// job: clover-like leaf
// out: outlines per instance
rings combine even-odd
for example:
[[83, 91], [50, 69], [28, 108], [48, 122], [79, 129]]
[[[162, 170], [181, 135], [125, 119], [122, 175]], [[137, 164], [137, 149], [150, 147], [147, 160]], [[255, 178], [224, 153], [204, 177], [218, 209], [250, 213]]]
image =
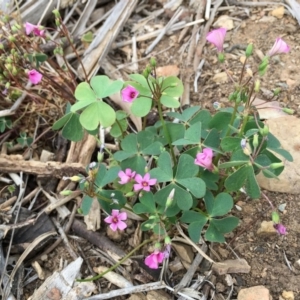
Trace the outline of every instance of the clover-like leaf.
[[138, 97], [138, 98], [134, 100], [130, 108], [132, 113], [136, 116], [139, 117], [143, 117], [147, 115], [151, 109], [152, 103], [152, 99], [147, 97]]
[[119, 80], [110, 80], [107, 76], [103, 75], [98, 75], [100, 76], [95, 76], [91, 79], [90, 83], [92, 88], [95, 93], [97, 98], [101, 99], [107, 97], [120, 91], [123, 86], [123, 82]]
[[91, 104], [81, 113], [80, 117], [80, 121], [83, 127], [87, 129], [88, 130], [92, 130], [96, 129], [99, 125], [100, 124], [104, 127], [108, 127], [110, 126], [115, 122], [116, 116], [114, 109], [104, 102], [100, 101]]

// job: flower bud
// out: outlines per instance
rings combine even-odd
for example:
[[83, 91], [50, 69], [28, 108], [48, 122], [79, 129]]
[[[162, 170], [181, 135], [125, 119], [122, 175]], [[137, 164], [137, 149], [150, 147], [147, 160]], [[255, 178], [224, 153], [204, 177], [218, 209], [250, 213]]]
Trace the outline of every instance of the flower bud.
[[0, 50], [4, 50], [4, 46], [3, 43], [0, 43]]
[[6, 69], [10, 71], [11, 71], [13, 67], [12, 66], [10, 63], [6, 63], [8, 64], [5, 64]]
[[258, 71], [259, 69], [259, 73], [262, 77], [266, 72], [269, 62], [267, 57], [265, 57], [262, 62], [259, 66]]
[[55, 24], [58, 28], [61, 24], [60, 19], [59, 18], [55, 18]]
[[175, 192], [175, 188], [173, 188], [170, 193], [167, 199], [166, 204], [166, 208], [170, 207], [172, 204], [174, 197]]
[[156, 67], [156, 65], [157, 63], [155, 58], [153, 57], [152, 56], [150, 60], [150, 64], [152, 67]]
[[164, 242], [166, 244], [171, 244], [171, 240], [169, 236], [166, 236]]
[[68, 196], [73, 193], [72, 192], [71, 190], [70, 190], [64, 190], [60, 192], [60, 195], [64, 196]]
[[234, 92], [229, 95], [229, 101], [235, 101], [237, 97], [237, 91]]
[[10, 87], [10, 82], [7, 82], [5, 85], [5, 89], [9, 89]]
[[256, 132], [253, 137], [253, 147], [256, 148], [257, 148], [259, 143], [258, 139], [258, 135]]
[[131, 197], [135, 195], [135, 192], [129, 192], [125, 194], [125, 197]]
[[12, 74], [12, 75], [16, 76], [18, 73], [18, 71], [16, 67], [14, 66], [13, 65]]
[[16, 31], [17, 33], [19, 29], [14, 25], [12, 25], [11, 28], [12, 32], [16, 33]]
[[156, 244], [155, 242], [154, 248], [160, 250], [161, 249], [161, 245], [158, 241]]
[[10, 42], [15, 42], [16, 40], [17, 39], [13, 36], [9, 36], [8, 39]]
[[224, 53], [222, 52], [221, 51], [218, 55], [218, 59], [220, 63], [224, 63], [225, 59]]
[[255, 82], [254, 90], [257, 94], [260, 90], [260, 81], [258, 78]]
[[264, 125], [264, 127], [259, 129], [260, 134], [263, 136], [267, 136], [269, 132], [269, 128], [268, 125]]
[[272, 221], [276, 224], [278, 224], [280, 222], [280, 218], [278, 213], [275, 211], [273, 211], [272, 214]]
[[75, 176], [70, 177], [69, 179], [74, 182], [77, 182], [81, 180], [82, 178], [78, 176], [75, 175]]
[[283, 108], [282, 111], [286, 113], [291, 115], [294, 114], [295, 111], [292, 109], [287, 108]]
[[248, 58], [252, 55], [253, 51], [253, 43], [250, 43], [247, 47], [245, 53], [246, 57]]
[[282, 162], [279, 162], [275, 163], [270, 164], [270, 166], [268, 166], [272, 169], [276, 169], [279, 168], [284, 167], [284, 163]]
[[280, 88], [276, 88], [276, 90], [275, 88], [273, 92], [274, 96], [278, 96], [281, 91], [281, 89]]

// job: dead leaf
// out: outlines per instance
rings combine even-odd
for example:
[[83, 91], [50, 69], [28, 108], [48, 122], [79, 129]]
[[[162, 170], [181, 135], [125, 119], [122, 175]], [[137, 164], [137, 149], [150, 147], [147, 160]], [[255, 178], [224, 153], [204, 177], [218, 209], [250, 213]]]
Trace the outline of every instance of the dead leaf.
[[177, 65], [169, 65], [165, 66], [159, 67], [156, 69], [157, 76], [161, 76], [165, 77], [170, 76], [178, 76], [180, 71]]
[[85, 222], [87, 226], [87, 230], [97, 231], [100, 227], [101, 221], [101, 219], [100, 204], [96, 197], [94, 197], [93, 200], [91, 207], [88, 214], [84, 216], [84, 222]]
[[222, 27], [227, 29], [228, 31], [233, 29], [234, 28], [234, 24], [232, 18], [230, 16], [226, 15], [222, 15], [222, 17], [221, 15], [213, 25], [214, 28]]
[[227, 76], [226, 72], [222, 72], [217, 74], [213, 77], [213, 79], [212, 80], [217, 83], [223, 83], [227, 82]]

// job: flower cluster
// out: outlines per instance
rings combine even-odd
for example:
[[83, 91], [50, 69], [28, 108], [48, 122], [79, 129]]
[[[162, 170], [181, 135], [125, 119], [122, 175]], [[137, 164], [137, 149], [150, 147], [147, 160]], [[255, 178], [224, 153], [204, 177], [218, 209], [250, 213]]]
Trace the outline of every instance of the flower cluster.
[[204, 152], [199, 153], [196, 155], [195, 164], [200, 166], [210, 171], [213, 171], [214, 167], [212, 163], [213, 153], [212, 149], [208, 148], [204, 148], [203, 151]]
[[137, 192], [141, 190], [147, 191], [148, 192], [150, 191], [150, 187], [156, 184], [157, 180], [157, 179], [150, 178], [150, 174], [148, 173], [147, 173], [143, 176], [139, 174], [135, 174], [137, 173], [129, 168], [128, 167], [125, 171], [121, 171], [117, 174], [120, 178], [119, 184], [126, 184], [133, 180], [137, 183], [134, 184], [134, 191]]

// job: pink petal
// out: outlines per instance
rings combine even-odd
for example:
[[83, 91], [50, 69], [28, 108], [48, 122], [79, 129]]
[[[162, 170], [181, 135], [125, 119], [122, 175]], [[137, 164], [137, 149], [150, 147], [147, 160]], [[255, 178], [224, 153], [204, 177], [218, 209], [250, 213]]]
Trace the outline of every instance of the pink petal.
[[143, 180], [148, 182], [150, 178], [150, 174], [148, 173], [147, 172], [144, 176]]
[[152, 254], [148, 256], [145, 259], [145, 264], [150, 268], [154, 269], [158, 269], [158, 262], [157, 262], [155, 254]]
[[113, 209], [111, 213], [111, 216], [114, 217], [118, 217], [119, 213], [119, 210]]
[[28, 35], [34, 30], [36, 26], [28, 22], [26, 22], [25, 25], [25, 29], [26, 35]]
[[157, 179], [150, 179], [148, 182], [149, 185], [155, 185], [157, 181]]
[[138, 191], [144, 188], [143, 187], [142, 185], [138, 183], [139, 184], [134, 184], [134, 191]]
[[149, 192], [150, 190], [150, 186], [144, 186], [141, 188], [145, 191]]
[[117, 224], [119, 223], [112, 223], [111, 222], [110, 227], [113, 231], [116, 231], [118, 227]]
[[213, 157], [213, 150], [209, 148], [204, 148], [203, 151], [204, 154], [207, 154], [205, 155], [211, 158]]
[[136, 178], [134, 178], [137, 183], [142, 183], [143, 179], [143, 177], [139, 174], [138, 174], [134, 177]]
[[118, 220], [126, 220], [127, 218], [127, 213], [125, 212], [121, 212], [120, 214], [119, 212]]
[[157, 259], [158, 263], [162, 263], [164, 259], [164, 253], [163, 252], [159, 252], [157, 255]]
[[112, 223], [113, 221], [113, 217], [111, 216], [106, 217], [104, 220], [106, 223]]
[[227, 30], [224, 28], [220, 28], [213, 30], [207, 34], [207, 37], [205, 38], [217, 48], [219, 52], [223, 51], [223, 46], [225, 38], [226, 32]]
[[120, 230], [124, 230], [127, 226], [127, 224], [125, 222], [121, 221], [120, 221], [116, 224], [117, 226]]

